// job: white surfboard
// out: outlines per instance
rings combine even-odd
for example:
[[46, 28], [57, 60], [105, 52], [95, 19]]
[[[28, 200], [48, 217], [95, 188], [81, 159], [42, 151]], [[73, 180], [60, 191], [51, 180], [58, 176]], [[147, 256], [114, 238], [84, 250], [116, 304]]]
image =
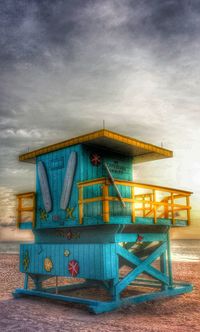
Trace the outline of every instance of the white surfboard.
[[39, 161], [38, 166], [38, 172], [39, 180], [42, 196], [44, 207], [46, 212], [50, 212], [52, 208], [52, 203], [49, 186], [48, 180], [46, 172], [45, 167], [42, 161]]
[[61, 197], [60, 204], [60, 208], [64, 210], [67, 208], [70, 198], [73, 181], [76, 167], [77, 157], [77, 153], [73, 151], [70, 155], [69, 158], [66, 170]]

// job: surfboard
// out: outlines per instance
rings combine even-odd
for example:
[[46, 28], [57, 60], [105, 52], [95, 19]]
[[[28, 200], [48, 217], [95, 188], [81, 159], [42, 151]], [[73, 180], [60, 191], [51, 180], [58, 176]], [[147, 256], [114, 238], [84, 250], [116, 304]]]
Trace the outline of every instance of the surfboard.
[[60, 208], [64, 210], [67, 208], [70, 198], [73, 181], [75, 173], [76, 166], [77, 160], [77, 153], [73, 151], [70, 155], [68, 161], [65, 176], [63, 184], [63, 188], [61, 196], [60, 204]]
[[52, 203], [49, 186], [46, 170], [43, 162], [41, 161], [39, 161], [38, 164], [38, 172], [39, 180], [42, 196], [44, 207], [46, 212], [50, 212], [52, 208]]
[[124, 201], [118, 188], [113, 177], [111, 172], [110, 171], [109, 167], [108, 167], [107, 163], [104, 163], [105, 169], [106, 167], [107, 172], [112, 184], [113, 184], [114, 187], [117, 193], [117, 195], [124, 209], [125, 208], [126, 208], [125, 202]]

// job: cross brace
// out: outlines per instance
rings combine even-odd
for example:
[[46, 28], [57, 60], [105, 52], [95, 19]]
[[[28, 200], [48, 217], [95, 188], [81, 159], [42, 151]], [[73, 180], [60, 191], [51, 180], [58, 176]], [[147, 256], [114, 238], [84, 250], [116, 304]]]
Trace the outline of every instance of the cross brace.
[[134, 266], [136, 266], [136, 268], [132, 271], [129, 274], [116, 284], [116, 293], [120, 293], [122, 291], [132, 282], [136, 279], [138, 275], [144, 272], [156, 279], [167, 285], [169, 285], [169, 277], [155, 268], [149, 265], [154, 261], [164, 253], [165, 253], [167, 249], [167, 245], [164, 241], [149, 257], [144, 260], [139, 259], [137, 256], [127, 250], [123, 248], [119, 245], [117, 247], [117, 254], [124, 258], [125, 259]]

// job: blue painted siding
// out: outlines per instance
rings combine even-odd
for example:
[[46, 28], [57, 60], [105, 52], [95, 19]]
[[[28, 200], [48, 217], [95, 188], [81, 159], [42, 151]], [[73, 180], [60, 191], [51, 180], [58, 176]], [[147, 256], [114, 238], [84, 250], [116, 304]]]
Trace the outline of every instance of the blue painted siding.
[[[71, 276], [68, 270], [68, 262], [75, 259], [79, 265], [79, 272], [76, 278], [83, 278], [99, 280], [103, 280], [112, 279], [116, 277], [118, 273], [118, 265], [116, 259], [116, 244], [22, 244], [20, 247], [20, 271], [36, 274], [55, 275], [60, 276], [71, 277]], [[47, 272], [44, 268], [44, 260], [47, 256], [52, 260], [53, 266], [51, 272]], [[30, 262], [27, 270], [25, 271], [23, 264], [23, 260], [27, 251], [29, 256]], [[69, 250], [70, 254], [67, 258], [64, 254], [64, 250]]]

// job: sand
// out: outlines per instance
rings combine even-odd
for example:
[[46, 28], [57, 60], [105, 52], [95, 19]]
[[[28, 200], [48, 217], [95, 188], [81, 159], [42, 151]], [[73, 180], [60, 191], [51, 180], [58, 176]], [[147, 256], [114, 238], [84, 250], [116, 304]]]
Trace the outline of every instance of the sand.
[[12, 292], [15, 288], [22, 287], [23, 283], [23, 276], [19, 273], [18, 268], [19, 262], [18, 255], [2, 254], [0, 256], [0, 331], [22, 331], [26, 332], [31, 331], [43, 331], [47, 332], [66, 331], [86, 331], [90, 332], [103, 331], [107, 332], [114, 331], [150, 331], [154, 332], [171, 331], [179, 331], [183, 332], [200, 331], [200, 266], [199, 262], [173, 262], [173, 268], [174, 276], [176, 280], [188, 281], [193, 283], [194, 289], [192, 293], [186, 294], [176, 297], [154, 301], [138, 305], [134, 305], [110, 313], [102, 314], [97, 316], [88, 312], [86, 308], [82, 306], [69, 303], [54, 302], [54, 301], [36, 298], [30, 298], [12, 299]]

